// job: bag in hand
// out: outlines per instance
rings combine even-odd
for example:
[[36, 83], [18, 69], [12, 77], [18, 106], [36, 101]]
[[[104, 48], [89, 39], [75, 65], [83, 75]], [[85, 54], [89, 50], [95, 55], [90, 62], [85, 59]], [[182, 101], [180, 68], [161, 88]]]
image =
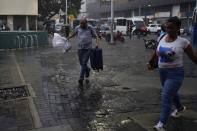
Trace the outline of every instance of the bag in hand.
[[90, 57], [91, 66], [93, 70], [95, 70], [100, 71], [98, 70], [103, 70], [103, 62], [102, 49], [101, 49], [97, 47], [93, 49], [92, 48], [92, 53]]
[[57, 33], [54, 33], [54, 38], [53, 36], [52, 44], [54, 48], [63, 48], [63, 52], [67, 52], [71, 49], [71, 45], [69, 41], [64, 37]]
[[54, 36], [52, 40], [52, 44], [54, 48], [61, 47], [63, 47], [67, 39], [66, 38], [61, 36], [60, 34], [56, 33], [54, 33]]
[[158, 68], [158, 57], [156, 53], [157, 52], [155, 52], [152, 57], [150, 61], [149, 62], [150, 65], [153, 69]]

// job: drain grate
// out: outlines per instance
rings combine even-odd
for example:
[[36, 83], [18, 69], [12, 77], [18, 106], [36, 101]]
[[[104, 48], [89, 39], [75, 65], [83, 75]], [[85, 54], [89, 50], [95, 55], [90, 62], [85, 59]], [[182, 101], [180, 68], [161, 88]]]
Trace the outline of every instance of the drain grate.
[[6, 100], [15, 99], [19, 98], [26, 97], [30, 96], [26, 85], [22, 85], [24, 86], [11, 87], [7, 88], [1, 88], [0, 91], [0, 99]]

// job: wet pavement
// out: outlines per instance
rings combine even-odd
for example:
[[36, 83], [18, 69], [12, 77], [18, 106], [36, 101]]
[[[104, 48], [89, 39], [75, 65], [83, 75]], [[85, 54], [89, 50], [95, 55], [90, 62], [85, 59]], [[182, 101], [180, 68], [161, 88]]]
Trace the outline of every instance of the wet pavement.
[[[151, 131], [153, 126], [157, 121], [159, 117], [161, 88], [157, 70], [153, 71], [147, 71], [145, 64], [153, 51], [145, 49], [144, 44], [142, 39], [131, 38], [133, 39], [126, 39], [126, 43], [117, 43], [114, 45], [110, 45], [102, 41], [101, 46], [103, 50], [104, 66], [104, 70], [100, 72], [95, 71], [91, 71], [90, 79], [90, 83], [86, 84], [83, 91], [79, 90], [77, 82], [80, 68], [78, 63], [76, 41], [72, 40], [73, 47], [69, 52], [63, 53], [61, 49], [46, 48], [0, 52], [0, 71], [1, 75], [0, 82], [0, 122], [5, 124], [0, 124], [0, 130], [5, 131], [25, 131], [29, 130], [36, 131], [98, 131]], [[197, 125], [197, 93], [196, 87], [197, 81], [197, 66], [195, 65], [185, 57], [185, 80], [182, 88], [180, 91], [183, 104], [187, 106], [188, 110], [184, 113], [182, 117], [175, 119], [170, 118], [167, 127], [167, 131], [197, 131]], [[5, 99], [1, 93], [8, 88], [26, 85], [29, 95], [24, 97], [17, 97], [13, 99]]]

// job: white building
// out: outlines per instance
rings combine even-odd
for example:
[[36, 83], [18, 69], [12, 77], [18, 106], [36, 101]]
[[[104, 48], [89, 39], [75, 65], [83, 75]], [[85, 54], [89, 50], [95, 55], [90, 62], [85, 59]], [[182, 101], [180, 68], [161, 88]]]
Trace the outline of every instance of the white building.
[[[191, 24], [192, 14], [193, 11], [196, 5], [196, 0], [114, 0], [114, 17], [140, 17], [145, 19], [147, 24], [150, 21], [154, 21], [161, 22], [172, 16], [177, 16], [181, 18], [183, 27], [187, 27]], [[88, 3], [87, 7], [87, 11], [92, 18], [99, 18], [97, 17], [103, 18], [107, 18], [111, 16], [110, 1], [111, 0], [93, 0], [96, 2], [92, 3]]]
[[38, 0], [0, 0], [0, 24], [2, 23], [7, 24], [11, 31], [14, 30], [37, 30], [37, 24], [38, 6]]

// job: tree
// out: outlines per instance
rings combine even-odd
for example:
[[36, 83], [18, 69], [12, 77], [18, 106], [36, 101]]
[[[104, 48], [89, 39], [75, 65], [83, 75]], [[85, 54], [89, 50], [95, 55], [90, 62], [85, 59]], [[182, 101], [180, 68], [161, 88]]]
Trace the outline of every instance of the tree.
[[82, 0], [68, 0], [68, 14], [71, 14], [75, 16], [76, 18], [79, 13], [81, 8], [82, 3], [83, 4]]
[[[64, 12], [65, 10], [66, 0], [38, 0], [38, 11], [40, 15], [40, 19], [43, 20], [48, 20], [52, 17], [58, 13], [61, 8]], [[82, 1], [83, 0], [68, 0], [68, 15], [71, 14], [75, 16], [75, 18], [78, 14], [81, 7]]]

